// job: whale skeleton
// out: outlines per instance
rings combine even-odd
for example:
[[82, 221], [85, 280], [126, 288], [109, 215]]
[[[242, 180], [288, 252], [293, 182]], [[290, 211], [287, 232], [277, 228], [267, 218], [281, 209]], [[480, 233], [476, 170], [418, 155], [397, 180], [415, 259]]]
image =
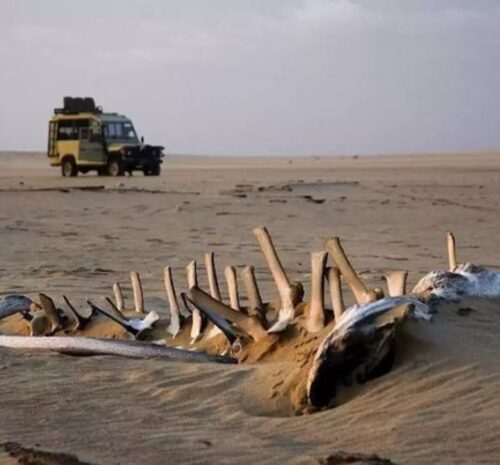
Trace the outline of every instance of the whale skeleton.
[[[187, 289], [181, 291], [178, 300], [171, 266], [164, 267], [163, 277], [170, 313], [169, 320], [160, 318], [155, 312], [145, 313], [142, 283], [137, 272], [130, 273], [134, 298], [134, 317], [128, 316], [119, 282], [113, 285], [114, 303], [108, 299], [108, 311], [89, 301], [93, 314], [98, 314], [112, 320], [142, 341], [124, 341], [92, 339], [83, 337], [36, 337], [0, 336], [0, 346], [18, 348], [54, 350], [74, 354], [104, 354], [137, 357], [161, 356], [170, 359], [222, 362], [234, 362], [233, 358], [220, 355], [230, 353], [241, 360], [260, 360], [279, 348], [276, 341], [294, 346], [294, 338], [310, 335], [309, 340], [318, 341], [309, 360], [310, 366], [307, 382], [307, 400], [313, 407], [322, 407], [330, 403], [340, 383], [350, 376], [357, 376], [362, 381], [368, 379], [387, 365], [394, 348], [396, 331], [408, 317], [430, 320], [428, 307], [414, 296], [406, 296], [407, 271], [397, 271], [385, 274], [388, 298], [381, 289], [368, 287], [360, 278], [349, 260], [338, 237], [333, 237], [325, 242], [323, 250], [311, 253], [311, 274], [309, 299], [304, 301], [304, 290], [301, 283], [291, 281], [287, 275], [268, 231], [263, 225], [252, 230], [277, 289], [278, 300], [264, 302], [258, 287], [254, 266], [244, 266], [240, 275], [246, 292], [247, 306], [241, 305], [237, 270], [230, 265], [224, 268], [230, 303], [223, 303], [218, 283], [213, 252], [207, 252], [204, 256], [209, 292], [203, 291], [198, 279], [196, 261], [191, 261], [186, 268]], [[42, 305], [54, 335], [62, 325], [59, 314], [47, 300], [43, 299]], [[356, 303], [346, 309], [342, 289], [342, 280], [346, 283]], [[326, 287], [331, 295], [331, 311], [326, 308], [324, 296]], [[77, 316], [71, 314], [78, 328], [85, 330], [86, 323], [81, 321]], [[158, 346], [150, 341], [164, 340], [168, 346]], [[351, 351], [352, 347], [359, 354], [353, 358]], [[328, 256], [333, 260], [334, 264], [327, 266]], [[179, 302], [183, 303], [188, 313], [184, 313]], [[170, 346], [183, 347], [175, 350]]]

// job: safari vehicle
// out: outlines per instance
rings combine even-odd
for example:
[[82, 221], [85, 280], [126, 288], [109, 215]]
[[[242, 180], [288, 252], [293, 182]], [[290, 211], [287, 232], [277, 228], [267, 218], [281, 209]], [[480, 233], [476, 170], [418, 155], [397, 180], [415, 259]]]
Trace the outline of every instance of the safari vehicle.
[[145, 176], [156, 176], [160, 174], [164, 147], [147, 145], [143, 144], [143, 138], [139, 140], [131, 120], [124, 116], [116, 113], [104, 113], [101, 107], [96, 106], [94, 101], [91, 97], [81, 98], [64, 97], [63, 108], [56, 108], [49, 124], [48, 145], [48, 157], [51, 166], [60, 166], [62, 176], [76, 176], [80, 172], [85, 173], [96, 169], [99, 175], [116, 176], [122, 176], [127, 172], [131, 174], [135, 170], [142, 170]]

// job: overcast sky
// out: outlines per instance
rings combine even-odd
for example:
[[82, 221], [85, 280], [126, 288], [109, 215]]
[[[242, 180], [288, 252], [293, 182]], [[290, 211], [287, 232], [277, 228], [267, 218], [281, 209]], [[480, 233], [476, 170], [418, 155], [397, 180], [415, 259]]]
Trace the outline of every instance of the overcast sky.
[[494, 0], [59, 0], [0, 0], [0, 149], [45, 150], [48, 118], [65, 95], [92, 95], [106, 110], [122, 112], [133, 119], [139, 133], [152, 143], [163, 144], [170, 153], [286, 155], [381, 153], [478, 150], [500, 148], [500, 1]]

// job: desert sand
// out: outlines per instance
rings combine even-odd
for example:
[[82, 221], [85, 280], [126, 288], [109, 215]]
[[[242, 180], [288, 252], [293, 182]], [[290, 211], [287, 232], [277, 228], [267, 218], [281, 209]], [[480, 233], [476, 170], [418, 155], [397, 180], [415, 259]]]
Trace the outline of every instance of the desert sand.
[[[277, 291], [251, 232], [255, 225], [267, 224], [289, 277], [308, 283], [311, 251], [321, 250], [323, 241], [333, 235], [340, 236], [356, 268], [370, 284], [382, 286], [381, 275], [396, 268], [409, 270], [410, 287], [429, 270], [447, 267], [444, 233], [451, 229], [457, 238], [459, 259], [500, 270], [500, 251], [498, 247], [500, 180], [500, 153], [359, 157], [251, 158], [168, 156], [161, 177], [106, 178], [89, 175], [64, 180], [41, 153], [4, 153], [0, 155], [0, 229], [1, 233], [0, 294], [21, 293], [34, 297], [42, 291], [59, 301], [64, 293], [81, 309], [87, 297], [111, 296], [111, 283], [121, 280], [130, 303], [129, 271], [141, 272], [147, 307], [168, 315], [162, 279], [163, 266], [172, 265], [176, 282], [185, 283], [185, 264], [211, 250], [215, 252], [221, 281], [224, 266], [254, 264], [264, 298], [272, 299]], [[26, 448], [73, 456], [44, 458], [45, 462], [21, 462], [2, 448], [0, 463], [134, 464], [375, 463], [334, 459], [334, 453], [375, 454], [399, 465], [456, 464], [500, 464], [500, 302], [469, 302], [440, 306], [432, 323], [409, 322], [401, 339], [395, 367], [389, 374], [356, 388], [356, 392], [335, 408], [308, 415], [294, 415], [277, 395], [280, 381], [290, 368], [286, 361], [232, 366], [126, 359], [107, 356], [82, 357], [0, 349], [0, 443], [15, 442]], [[199, 280], [206, 285], [202, 269]]]

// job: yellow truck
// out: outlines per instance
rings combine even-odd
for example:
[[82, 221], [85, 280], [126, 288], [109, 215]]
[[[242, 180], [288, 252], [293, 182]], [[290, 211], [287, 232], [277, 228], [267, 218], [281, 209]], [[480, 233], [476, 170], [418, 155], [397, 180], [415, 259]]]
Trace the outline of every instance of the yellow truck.
[[51, 166], [61, 167], [62, 176], [77, 176], [79, 172], [86, 173], [95, 169], [101, 176], [123, 176], [127, 171], [130, 175], [135, 170], [141, 170], [147, 176], [160, 176], [164, 146], [145, 145], [143, 138], [139, 140], [131, 120], [125, 116], [115, 113], [104, 112], [101, 107], [95, 105], [93, 98], [63, 97], [63, 107], [54, 109], [54, 113], [49, 123], [48, 144], [47, 154]]

